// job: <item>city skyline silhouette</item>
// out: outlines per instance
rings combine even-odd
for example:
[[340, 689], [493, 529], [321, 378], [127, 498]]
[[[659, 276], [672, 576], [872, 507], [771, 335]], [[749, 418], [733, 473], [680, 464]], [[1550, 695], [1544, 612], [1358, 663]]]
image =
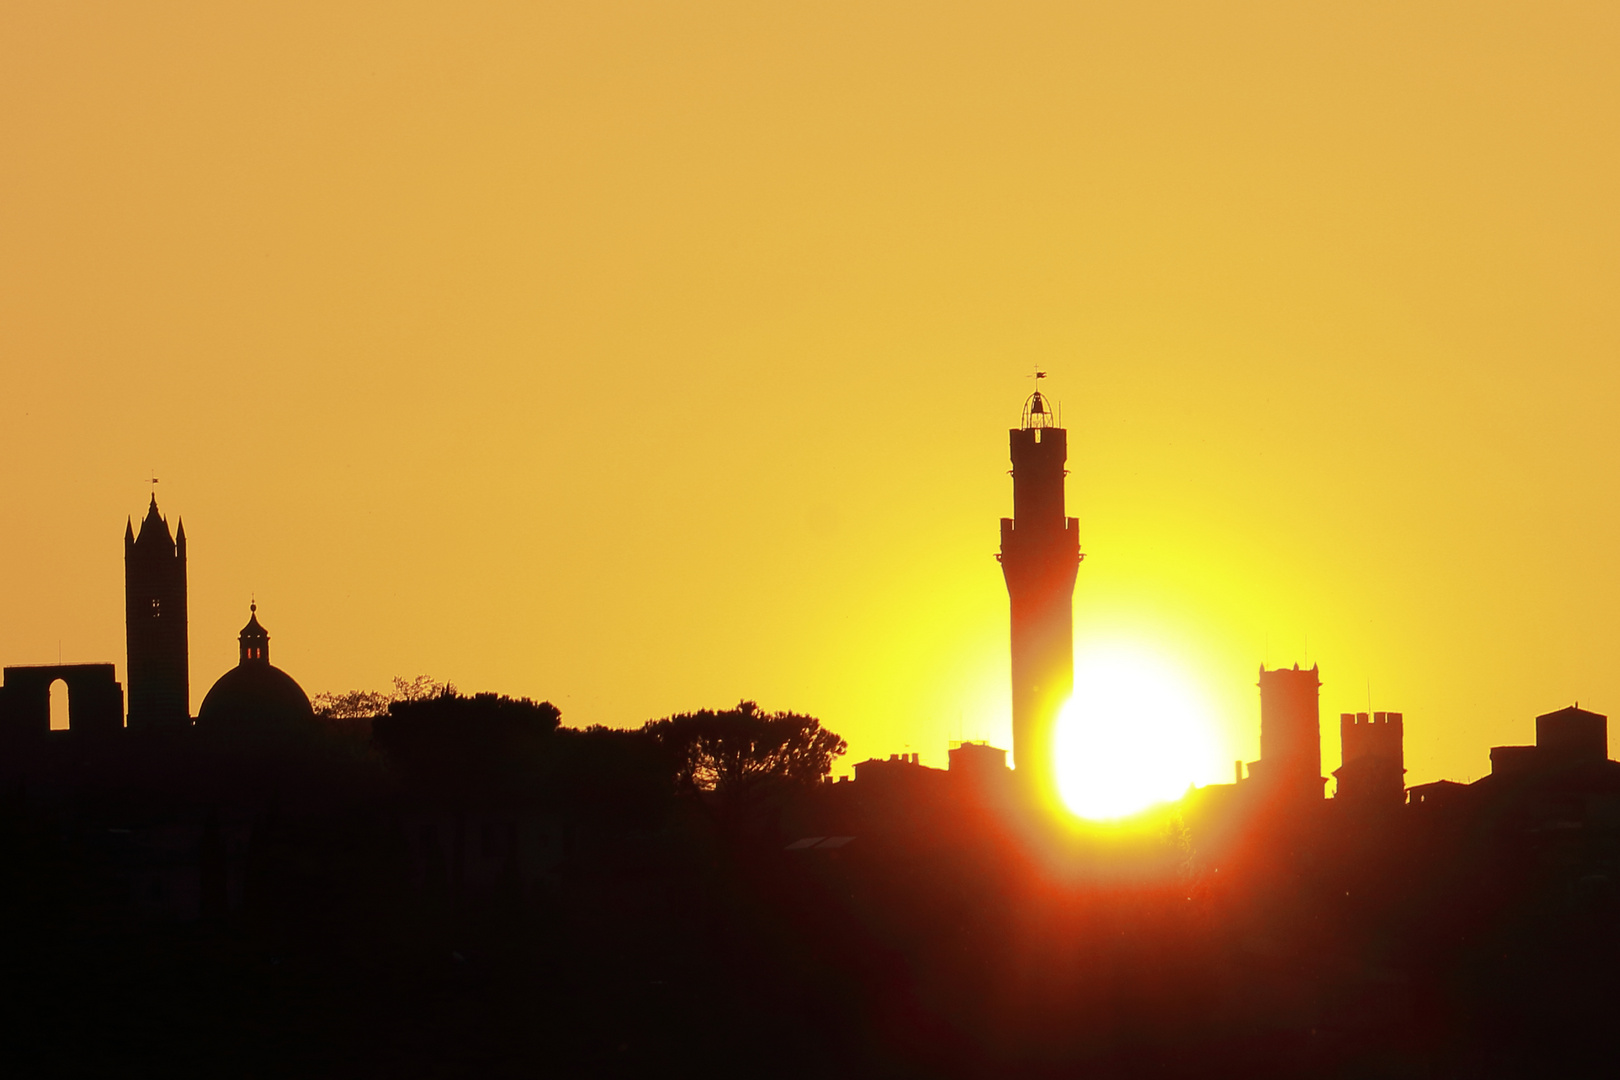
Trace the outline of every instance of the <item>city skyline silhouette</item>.
[[[1009, 430], [1015, 514], [1001, 520], [1000, 562], [1009, 600], [1012, 736], [1003, 749], [981, 739], [951, 740], [948, 759], [954, 767], [958, 749], [996, 755], [994, 771], [1041, 816], [1117, 819], [1196, 812], [1212, 799], [1242, 798], [1256, 806], [1314, 805], [1329, 796], [1349, 814], [1442, 796], [1461, 787], [1453, 777], [1408, 785], [1402, 712], [1341, 712], [1339, 768], [1329, 768], [1324, 751], [1320, 666], [1259, 669], [1258, 761], [1236, 760], [1232, 795], [1223, 784], [1189, 780], [1183, 793], [1163, 742], [1177, 733], [1153, 729], [1134, 742], [1075, 743], [1071, 705], [1084, 701], [1089, 729], [1154, 726], [1153, 710], [1112, 712], [1095, 700], [1095, 688], [1075, 682], [1072, 597], [1081, 552], [1078, 519], [1065, 516], [1067, 439], [1057, 403], [1038, 388], [1026, 398], [1018, 427]], [[435, 695], [455, 697], [453, 683], [393, 677], [394, 692], [365, 689], [318, 694], [315, 709], [297, 681], [269, 662], [269, 634], [258, 621], [256, 599], [239, 637], [238, 664], [214, 682], [194, 716], [186, 704], [189, 661], [187, 542], [182, 521], [171, 530], [153, 491], [139, 528], [129, 519], [124, 538], [127, 690], [114, 662], [6, 666], [0, 689], [0, 736], [25, 749], [47, 732], [106, 741], [121, 731], [181, 733], [197, 724], [213, 733], [363, 722], [362, 733], [397, 704]], [[1535, 761], [1571, 758], [1607, 762], [1607, 719], [1575, 705], [1537, 717], [1536, 746], [1492, 746], [1490, 778], [1536, 773]], [[1080, 807], [1106, 805], [1086, 788], [1119, 771], [1163, 772], [1152, 796], [1124, 789], [1101, 814]], [[867, 758], [837, 780], [859, 779], [863, 764], [869, 776], [931, 773], [910, 750]], [[811, 778], [828, 781], [848, 743], [841, 738]], [[1123, 682], [1125, 692], [1149, 699], [1152, 685]]]
[[[171, 709], [187, 667], [189, 545], [152, 498], [140, 530], [125, 528], [129, 723], [113, 665], [5, 666], [0, 684], [0, 858], [18, 885], [0, 900], [0, 916], [21, 933], [8, 977], [36, 994], [6, 1028], [15, 1058], [75, 1069], [144, 1063], [161, 1016], [185, 1011], [202, 1033], [163, 1055], [181, 1067], [303, 1071], [334, 1053], [406, 1076], [461, 1069], [703, 1074], [752, 1062], [776, 1075], [1045, 1076], [1054, 1068], [1203, 1076], [1225, 1066], [1254, 1077], [1326, 1070], [1509, 1076], [1596, 1068], [1612, 1054], [1599, 1019], [1610, 1006], [1620, 845], [1620, 763], [1609, 759], [1607, 716], [1575, 705], [1535, 716], [1533, 743], [1489, 747], [1490, 776], [1407, 785], [1402, 714], [1341, 714], [1338, 790], [1324, 799], [1319, 666], [1259, 667], [1259, 759], [1113, 828], [1078, 828], [1056, 800], [1064, 762], [1049, 745], [1060, 725], [1046, 689], [1076, 677], [1065, 649], [1077, 521], [1062, 516], [1064, 428], [1042, 422], [1046, 399], [1035, 393], [1010, 438], [1020, 498], [1002, 528], [1020, 768], [986, 742], [952, 743], [943, 770], [908, 752], [858, 760], [834, 777], [848, 742], [814, 716], [741, 702], [614, 727], [569, 725], [553, 702], [396, 677], [392, 691], [308, 696], [271, 658], [270, 636], [251, 602], [234, 667], [212, 683], [194, 720]], [[722, 1049], [699, 1064], [686, 1058], [693, 1024], [719, 1006]], [[770, 1048], [813, 1015], [826, 1026], [788, 1056]], [[69, 729], [53, 730], [48, 683], [67, 681]], [[106, 1006], [133, 978], [147, 985], [139, 1000]]]
[[253, 1], [235, 6], [11, 7], [0, 16], [0, 469], [8, 527], [0, 535], [0, 853], [6, 1060], [21, 1074], [169, 1071], [215, 1075], [914, 1076], [1040, 1080], [1069, 1076], [1606, 1076], [1620, 947], [1620, 771], [1607, 726], [1620, 704], [1620, 435], [1619, 164], [1620, 20], [1601, 4], [1312, 8], [1270, 0], [1234, 5], [787, 4], [375, 6]]

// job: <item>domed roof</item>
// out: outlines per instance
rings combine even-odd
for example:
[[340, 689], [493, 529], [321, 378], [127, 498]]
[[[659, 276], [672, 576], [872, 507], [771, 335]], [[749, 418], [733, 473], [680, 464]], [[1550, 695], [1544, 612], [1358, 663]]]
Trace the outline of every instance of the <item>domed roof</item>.
[[313, 719], [313, 710], [307, 695], [292, 677], [266, 662], [242, 664], [228, 671], [218, 679], [203, 700], [197, 716], [198, 727], [283, 725]]
[[314, 718], [311, 703], [301, 687], [287, 674], [268, 662], [269, 635], [256, 618], [256, 603], [250, 606], [250, 619], [239, 635], [239, 666], [222, 675], [204, 698], [197, 717], [198, 727], [285, 726]]

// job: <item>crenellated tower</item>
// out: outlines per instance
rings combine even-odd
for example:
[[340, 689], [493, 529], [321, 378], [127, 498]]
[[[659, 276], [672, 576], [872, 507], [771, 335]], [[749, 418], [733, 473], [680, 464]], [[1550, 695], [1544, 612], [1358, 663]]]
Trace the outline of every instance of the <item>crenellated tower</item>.
[[1014, 495], [1014, 517], [1002, 519], [1000, 560], [1010, 600], [1013, 755], [1025, 790], [1045, 796], [1056, 791], [1052, 747], [1056, 719], [1073, 691], [1072, 597], [1081, 558], [1076, 518], [1065, 516], [1066, 430], [1058, 425], [1048, 399], [1037, 390], [1026, 402], [1020, 427], [1009, 431]]
[[1297, 663], [1290, 669], [1268, 670], [1261, 664], [1258, 683], [1261, 701], [1261, 758], [1249, 766], [1250, 775], [1266, 798], [1280, 805], [1295, 806], [1321, 802], [1326, 781], [1322, 776], [1319, 722], [1319, 691], [1321, 683], [1317, 666], [1302, 670]]
[[1342, 766], [1332, 774], [1338, 782], [1334, 801], [1353, 806], [1393, 808], [1401, 806], [1405, 799], [1403, 714], [1399, 712], [1341, 713], [1340, 722]]
[[182, 521], [173, 537], [157, 506], [154, 496], [137, 534], [132, 522], [125, 525], [128, 727], [147, 730], [184, 727], [190, 725], [187, 608], [186, 541]]

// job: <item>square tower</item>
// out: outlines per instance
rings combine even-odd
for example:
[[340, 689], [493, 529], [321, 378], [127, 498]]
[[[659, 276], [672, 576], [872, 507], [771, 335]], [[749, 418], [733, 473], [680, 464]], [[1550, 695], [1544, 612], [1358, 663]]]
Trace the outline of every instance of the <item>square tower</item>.
[[1322, 800], [1326, 778], [1321, 775], [1319, 716], [1319, 689], [1321, 685], [1317, 666], [1303, 671], [1296, 663], [1292, 669], [1267, 670], [1261, 665], [1258, 684], [1261, 698], [1261, 758], [1250, 766], [1251, 775], [1261, 786], [1267, 796], [1285, 802]]
[[1341, 713], [1340, 722], [1342, 766], [1333, 773], [1337, 781], [1335, 801], [1360, 806], [1400, 807], [1405, 801], [1403, 716], [1400, 712]]

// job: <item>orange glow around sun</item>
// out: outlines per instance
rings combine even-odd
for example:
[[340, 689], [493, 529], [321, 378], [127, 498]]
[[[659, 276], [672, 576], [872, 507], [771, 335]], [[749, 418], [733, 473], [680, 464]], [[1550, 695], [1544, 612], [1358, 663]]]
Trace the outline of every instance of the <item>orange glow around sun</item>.
[[1192, 783], [1204, 781], [1219, 765], [1220, 752], [1212, 735], [1213, 713], [1192, 683], [1168, 663], [1150, 653], [1123, 645], [1087, 651], [1076, 659], [1074, 694], [1060, 716], [1054, 737], [1058, 792], [1065, 806], [1077, 816], [1091, 820], [1114, 820], [1180, 797]]

